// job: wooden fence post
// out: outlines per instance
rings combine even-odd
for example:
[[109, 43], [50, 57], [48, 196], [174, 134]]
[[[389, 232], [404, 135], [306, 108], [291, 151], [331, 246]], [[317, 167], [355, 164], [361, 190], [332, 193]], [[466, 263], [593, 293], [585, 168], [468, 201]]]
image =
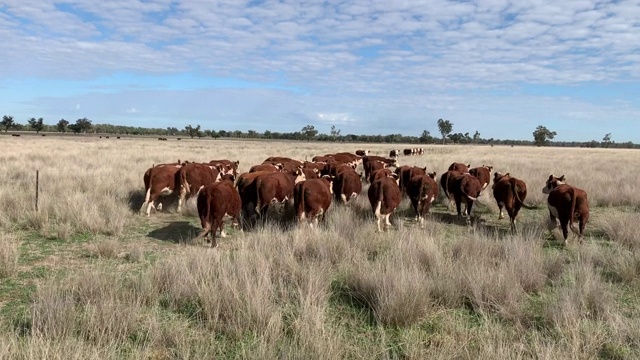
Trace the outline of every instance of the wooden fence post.
[[36, 170], [36, 180], [35, 199], [35, 209], [37, 213], [38, 211], [39, 191], [39, 170]]

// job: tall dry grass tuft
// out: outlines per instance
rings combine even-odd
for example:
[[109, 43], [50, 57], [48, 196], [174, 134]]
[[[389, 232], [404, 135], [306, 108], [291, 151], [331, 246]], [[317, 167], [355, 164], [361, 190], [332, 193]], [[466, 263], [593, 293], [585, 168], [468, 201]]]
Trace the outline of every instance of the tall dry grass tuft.
[[18, 268], [19, 252], [18, 243], [15, 237], [11, 235], [0, 232], [0, 279], [12, 276], [16, 273]]
[[77, 338], [100, 347], [126, 344], [131, 338], [143, 343], [156, 334], [150, 334], [144, 320], [144, 312], [142, 308], [146, 296], [135, 296], [124, 288], [122, 279], [118, 273], [106, 268], [90, 270], [63, 280], [55, 279], [39, 287], [35, 293], [31, 313], [31, 336], [49, 339], [63, 340]]

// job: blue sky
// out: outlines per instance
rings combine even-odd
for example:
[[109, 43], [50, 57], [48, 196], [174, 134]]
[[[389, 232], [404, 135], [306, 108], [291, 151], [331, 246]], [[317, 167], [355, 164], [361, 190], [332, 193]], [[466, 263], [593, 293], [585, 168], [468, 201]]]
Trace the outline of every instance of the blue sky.
[[529, 139], [538, 124], [558, 132], [557, 140], [600, 140], [608, 132], [616, 142], [632, 141], [640, 143], [640, 0], [612, 1], [567, 0], [556, 2], [536, 0], [424, 1], [211, 0], [207, 1], [144, 0], [0, 0], [0, 111], [23, 123], [30, 117], [43, 117], [47, 123], [89, 117], [93, 122], [153, 127], [200, 125], [205, 129], [295, 131], [310, 123], [324, 133], [334, 124], [342, 133], [419, 135], [425, 129], [436, 135], [438, 118], [450, 119], [454, 132], [480, 132], [482, 137]]

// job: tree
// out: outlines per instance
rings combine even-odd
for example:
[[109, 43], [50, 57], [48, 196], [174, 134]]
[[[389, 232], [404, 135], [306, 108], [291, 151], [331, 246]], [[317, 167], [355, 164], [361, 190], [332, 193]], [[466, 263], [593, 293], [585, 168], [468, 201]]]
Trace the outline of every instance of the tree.
[[44, 128], [43, 120], [42, 116], [41, 118], [38, 118], [37, 120], [34, 118], [29, 119], [28, 122], [29, 126], [38, 133]]
[[431, 142], [433, 138], [428, 130], [424, 130], [419, 138], [419, 142], [422, 143], [429, 143]]
[[611, 133], [608, 133], [603, 137], [602, 142], [602, 146], [606, 148], [609, 148], [612, 143], [611, 137]]
[[[81, 118], [83, 119], [77, 119], [75, 124], [69, 124], [67, 127], [71, 130], [72, 130], [74, 134], [83, 133], [85, 133], [91, 130], [93, 126], [90, 119], [85, 118]], [[61, 120], [58, 125], [60, 125]]]
[[544, 126], [543, 125], [539, 125], [533, 133], [534, 140], [534, 144], [537, 146], [543, 146], [547, 144], [548, 144], [549, 140], [553, 139], [557, 134], [555, 131], [551, 131]]
[[445, 142], [445, 140], [447, 136], [448, 135], [452, 132], [453, 124], [448, 120], [439, 119], [437, 122], [438, 127], [442, 137], [443, 145]]
[[339, 137], [341, 132], [342, 131], [338, 129], [337, 130], [335, 125], [332, 125], [331, 128], [330, 135], [332, 139], [332, 141], [335, 141], [337, 137]]
[[473, 143], [478, 143], [480, 140], [480, 133], [476, 130], [474, 134], [472, 140], [473, 138]]
[[7, 132], [9, 128], [11, 128], [15, 126], [15, 124], [14, 120], [12, 116], [4, 115], [2, 121], [1, 123], [0, 121], [0, 125], [5, 127], [5, 132]]
[[196, 136], [201, 137], [199, 136], [200, 132], [200, 125], [198, 125], [194, 128], [190, 124], [185, 127], [186, 134], [193, 138]]
[[69, 122], [63, 118], [64, 119], [59, 120], [59, 121], [56, 126], [58, 131], [64, 133], [66, 133], [67, 129], [67, 127], [69, 124]]
[[301, 132], [303, 136], [303, 138], [309, 141], [315, 137], [318, 133], [318, 132], [314, 127], [313, 125], [306, 125], [306, 126], [302, 128]]

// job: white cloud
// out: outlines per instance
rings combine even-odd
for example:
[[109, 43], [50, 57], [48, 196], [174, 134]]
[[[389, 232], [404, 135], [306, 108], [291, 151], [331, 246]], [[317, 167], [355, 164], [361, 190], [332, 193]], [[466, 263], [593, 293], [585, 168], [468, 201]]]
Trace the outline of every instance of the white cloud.
[[140, 110], [139, 110], [134, 107], [127, 109], [126, 112], [132, 114], [140, 113]]
[[[472, 118], [479, 116], [464, 111], [480, 99], [500, 103], [502, 99], [483, 94], [494, 89], [517, 89], [524, 85], [584, 85], [638, 82], [640, 77], [640, 7], [637, 0], [610, 2], [571, 0], [552, 3], [537, 0], [405, 1], [358, 0], [352, 1], [266, 0], [253, 7], [248, 1], [99, 0], [5, 0], [0, 7], [0, 50], [3, 54], [0, 78], [43, 77], [84, 79], [114, 72], [128, 72], [160, 75], [191, 72], [204, 76], [232, 77], [251, 81], [269, 83], [276, 82], [299, 88], [309, 96], [304, 98], [280, 94], [266, 96], [271, 101], [249, 100], [243, 95], [225, 94], [225, 114], [235, 113], [228, 104], [238, 105], [245, 116], [265, 113], [276, 118], [299, 115], [306, 120], [357, 126], [367, 120], [391, 125], [393, 118], [417, 119], [451, 113]], [[574, 98], [571, 102], [600, 113], [611, 109], [608, 103], [591, 104]], [[183, 106], [166, 99], [168, 103], [140, 102], [148, 115], [152, 107]], [[640, 106], [636, 99], [630, 106], [622, 116], [636, 114]], [[502, 111], [495, 105], [481, 108], [494, 114]], [[216, 116], [216, 107], [208, 106], [206, 115]], [[285, 105], [274, 102], [285, 98], [293, 103]], [[503, 104], [511, 111], [520, 115], [519, 109]], [[192, 113], [185, 106], [175, 113]], [[536, 97], [538, 107], [549, 103]], [[594, 113], [583, 108], [573, 113]], [[571, 117], [571, 111], [565, 111], [563, 116]], [[104, 114], [111, 113], [105, 105]]]

